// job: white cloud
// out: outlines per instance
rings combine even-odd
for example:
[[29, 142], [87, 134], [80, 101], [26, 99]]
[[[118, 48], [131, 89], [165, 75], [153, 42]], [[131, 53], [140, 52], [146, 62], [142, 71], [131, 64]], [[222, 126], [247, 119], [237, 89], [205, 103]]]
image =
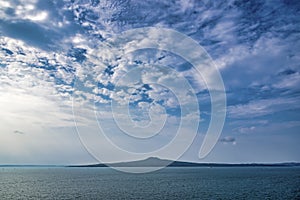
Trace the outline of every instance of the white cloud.
[[[255, 118], [290, 109], [298, 109], [299, 98], [295, 97], [287, 97], [277, 93], [280, 90], [287, 90], [289, 94], [299, 89], [298, 53], [291, 29], [295, 28], [290, 19], [294, 16], [286, 15], [286, 7], [282, 8], [282, 14], [273, 20], [287, 21], [287, 25], [277, 24], [264, 20], [264, 12], [252, 26], [243, 23], [249, 19], [242, 15], [244, 11], [230, 1], [222, 5], [218, 2], [184, 1], [173, 2], [169, 1], [130, 1], [122, 3], [107, 1], [94, 2], [88, 1], [69, 1], [0, 0], [0, 17], [2, 21], [0, 44], [4, 48], [0, 53], [0, 102], [1, 130], [7, 134], [1, 134], [1, 141], [22, 146], [22, 137], [33, 132], [37, 134], [44, 131], [51, 135], [52, 128], [73, 127], [71, 94], [74, 90], [72, 84], [75, 70], [78, 81], [75, 89], [74, 101], [81, 111], [77, 117], [78, 125], [87, 127], [93, 123], [94, 115], [84, 115], [94, 109], [94, 101], [98, 102], [105, 111], [101, 117], [107, 125], [107, 131], [111, 129], [113, 117], [109, 111], [110, 99], [122, 106], [132, 102], [139, 102], [137, 108], [131, 108], [131, 116], [136, 123], [128, 123], [124, 120], [122, 125], [129, 127], [129, 133], [137, 127], [146, 127], [151, 119], [156, 125], [146, 131], [146, 135], [158, 129], [164, 119], [165, 109], [177, 108], [180, 103], [190, 112], [183, 112], [181, 119], [191, 123], [198, 120], [198, 116], [192, 95], [208, 88], [206, 83], [211, 83], [209, 79], [211, 71], [203, 69], [200, 76], [183, 58], [161, 50], [152, 51], [148, 49], [144, 51], [128, 52], [139, 44], [147, 46], [159, 33], [155, 32], [130, 38], [134, 41], [125, 46], [116, 38], [107, 39], [114, 33], [137, 27], [154, 26], [172, 28], [187, 34], [204, 46], [212, 55], [223, 74], [228, 88], [245, 88], [264, 85], [260, 91], [267, 92], [274, 90], [271, 97], [233, 105], [228, 108], [229, 118], [240, 119]], [[188, 54], [195, 55], [194, 49], [182, 45], [180, 40], [163, 35], [156, 47], [163, 48], [171, 41], [176, 41], [172, 47], [184, 46], [183, 51]], [[168, 119], [165, 134], [172, 135], [181, 117], [174, 115], [167, 115]], [[84, 48], [86, 60], [82, 63], [77, 62], [75, 57], [68, 56], [68, 52], [75, 48]], [[234, 125], [235, 130], [245, 133], [259, 130], [257, 126], [252, 124]], [[295, 73], [285, 76], [273, 76], [284, 68], [294, 69]], [[130, 116], [120, 109], [115, 115], [122, 120]], [[47, 137], [33, 141], [51, 147], [55, 142], [42, 141]], [[9, 153], [10, 147], [1, 144], [1, 152]], [[6, 136], [16, 131], [27, 133]], [[187, 124], [183, 129], [187, 133], [191, 130]], [[188, 81], [194, 90], [190, 90], [184, 80]], [[105, 71], [108, 66], [112, 67], [110, 74]], [[273, 28], [264, 27], [258, 28], [268, 23]], [[239, 95], [234, 90], [233, 99]], [[146, 83], [151, 89], [142, 88]], [[22, 150], [26, 153], [26, 145], [23, 145]], [[137, 69], [134, 74], [129, 72], [133, 69]], [[122, 142], [123, 137], [115, 137]], [[281, 33], [291, 34], [282, 37]], [[145, 101], [147, 94], [151, 99]], [[205, 96], [206, 101], [210, 96]], [[31, 149], [27, 154], [32, 154]], [[161, 143], [167, 140], [157, 141]]]
[[248, 103], [244, 104], [240, 104], [232, 106], [228, 106], [227, 110], [230, 118], [250, 118], [268, 115], [278, 112], [291, 109], [290, 108], [292, 104], [294, 109], [299, 108], [298, 104], [299, 100], [299, 98], [276, 98], [272, 99], [268, 99], [256, 100], [251, 101]]
[[283, 77], [278, 81], [272, 84], [273, 87], [279, 89], [283, 89], [298, 90], [300, 87], [300, 73], [298, 72], [291, 75], [284, 77]]
[[254, 126], [250, 126], [252, 127], [242, 127], [238, 128], [238, 131], [241, 133], [247, 133], [255, 131], [256, 127]]

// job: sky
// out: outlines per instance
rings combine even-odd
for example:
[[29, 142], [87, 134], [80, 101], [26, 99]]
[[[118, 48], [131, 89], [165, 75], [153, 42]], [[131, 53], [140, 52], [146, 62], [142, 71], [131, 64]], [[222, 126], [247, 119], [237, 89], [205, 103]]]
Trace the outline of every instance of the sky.
[[[300, 3], [296, 0], [236, 0], [214, 1], [203, 0], [153, 1], [126, 0], [122, 1], [104, 0], [0, 0], [0, 164], [77, 164], [103, 162], [115, 162], [156, 157], [198, 162], [241, 163], [300, 162], [300, 66]], [[206, 153], [199, 157], [199, 151], [205, 144], [209, 146]]]

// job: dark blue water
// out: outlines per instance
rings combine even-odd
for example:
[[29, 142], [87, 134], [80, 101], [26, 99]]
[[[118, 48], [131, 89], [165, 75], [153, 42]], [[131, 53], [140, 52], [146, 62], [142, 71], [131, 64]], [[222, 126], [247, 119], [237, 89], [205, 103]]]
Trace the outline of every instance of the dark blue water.
[[143, 174], [128, 174], [116, 171], [109, 168], [0, 168], [0, 199], [300, 199], [300, 168], [278, 168], [256, 167], [248, 168], [245, 167], [241, 168], [167, 168], [153, 173]]

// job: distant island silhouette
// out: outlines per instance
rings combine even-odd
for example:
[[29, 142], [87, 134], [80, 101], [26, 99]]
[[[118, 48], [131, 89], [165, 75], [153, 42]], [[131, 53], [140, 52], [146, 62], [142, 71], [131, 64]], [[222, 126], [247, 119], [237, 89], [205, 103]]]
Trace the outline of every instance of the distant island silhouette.
[[295, 167], [300, 166], [300, 163], [296, 162], [269, 163], [201, 163], [181, 161], [174, 161], [165, 159], [161, 159], [156, 157], [149, 157], [149, 158], [142, 160], [124, 162], [108, 163], [85, 164], [75, 165], [77, 164], [71, 165], [50, 165], [28, 164], [24, 164], [26, 165], [18, 164], [0, 164], [0, 167], [46, 167], [44, 168], [51, 167], [165, 167], [163, 166], [170, 167]]
[[110, 167], [108, 166], [117, 167], [160, 167], [164, 166], [169, 167], [285, 167], [300, 166], [300, 163], [293, 162], [279, 163], [242, 163], [238, 164], [220, 163], [199, 163], [191, 162], [179, 161], [175, 161], [157, 158], [158, 157], [152, 157], [142, 160], [125, 162], [111, 163], [106, 163], [108, 164], [102, 163], [95, 164], [81, 165], [72, 165], [67, 167]]

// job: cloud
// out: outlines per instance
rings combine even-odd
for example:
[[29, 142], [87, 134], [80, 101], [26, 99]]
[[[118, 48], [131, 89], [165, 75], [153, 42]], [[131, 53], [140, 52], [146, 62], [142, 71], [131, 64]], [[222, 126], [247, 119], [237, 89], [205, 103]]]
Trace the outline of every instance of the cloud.
[[3, 0], [3, 7], [0, 8], [0, 12], [1, 20], [0, 19], [1, 26], [0, 31], [2, 35], [20, 40], [30, 45], [47, 51], [60, 50], [64, 50], [70, 43], [67, 45], [66, 42], [68, 37], [71, 37], [84, 30], [74, 22], [72, 14], [68, 9], [62, 9], [62, 4], [58, 2], [54, 1], [30, 0], [29, 1], [23, 0], [10, 0], [12, 1]]
[[255, 131], [256, 127], [254, 126], [250, 126], [252, 127], [242, 127], [238, 128], [238, 131], [241, 133], [247, 133]]
[[299, 109], [299, 98], [297, 97], [291, 98], [293, 97], [289, 98], [277, 98], [269, 99], [253, 100], [245, 104], [240, 104], [236, 105], [228, 106], [227, 111], [229, 115], [230, 118], [247, 118], [258, 117], [272, 114], [283, 111], [288, 110], [292, 107], [295, 109]]
[[19, 21], [15, 22], [1, 21], [1, 28], [0, 30], [4, 36], [7, 36], [25, 41], [27, 44], [31, 45], [36, 46], [42, 49], [49, 49], [50, 46], [54, 46], [59, 37], [58, 34], [55, 39], [55, 34], [52, 30], [48, 30], [43, 28], [37, 24], [32, 22], [26, 21]]
[[16, 130], [12, 133], [19, 134], [26, 134], [24, 132], [17, 130]]
[[299, 88], [300, 82], [300, 72], [296, 72], [291, 70], [292, 71], [285, 71], [282, 73], [286, 73], [284, 77], [283, 77], [278, 81], [273, 83], [272, 86], [277, 89], [283, 89], [287, 90], [288, 89], [294, 92], [296, 92], [300, 90], [300, 86]]
[[[0, 5], [1, 30], [0, 45], [0, 97], [1, 133], [24, 132], [27, 136], [35, 132], [40, 138], [34, 141], [41, 145], [55, 146], [55, 141], [47, 142], [46, 138], [50, 139], [54, 129], [64, 134], [73, 128], [72, 97], [83, 114], [77, 117], [78, 126], [82, 127], [93, 124], [95, 115], [83, 115], [88, 111], [94, 111], [95, 104], [102, 113], [101, 118], [107, 131], [115, 131], [111, 136], [121, 144], [128, 147], [132, 143], [121, 140], [126, 136], [115, 136], [121, 131], [114, 126], [109, 106], [112, 101], [122, 106], [130, 102], [130, 115], [136, 126], [148, 126], [152, 112], [153, 121], [159, 125], [165, 113], [168, 118], [165, 133], [168, 137], [175, 131], [180, 119], [193, 122], [198, 120], [199, 114], [193, 101], [193, 94], [197, 94], [197, 100], [206, 102], [200, 110], [206, 112], [204, 123], [208, 127], [210, 112], [209, 95], [203, 77], [197, 76], [193, 67], [182, 58], [167, 51], [146, 49], [126, 54], [123, 45], [119, 48], [101, 48], [106, 45], [119, 42], [110, 36], [116, 33], [134, 28], [149, 26], [172, 28], [191, 37], [204, 47], [215, 61], [221, 72], [227, 90], [228, 104], [228, 122], [230, 131], [242, 133], [262, 133], [266, 130], [284, 132], [284, 128], [298, 127], [297, 114], [299, 107], [299, 37], [297, 32], [299, 28], [297, 8], [283, 1], [271, 2], [252, 1], [245, 3], [230, 0], [222, 2], [196, 1], [138, 1], [76, 1], [12, 0], [1, 0]], [[19, 134], [1, 134], [1, 140], [18, 146], [22, 144], [20, 137], [15, 141]], [[160, 138], [157, 144], [147, 146], [148, 150], [161, 145], [170, 138]], [[236, 139], [232, 137], [220, 138], [221, 143], [236, 143]], [[154, 35], [148, 34], [140, 41], [147, 45]], [[115, 115], [121, 119], [128, 118], [128, 114], [120, 110]], [[271, 115], [279, 116], [278, 120], [285, 118], [281, 124], [276, 124]], [[184, 113], [180, 111], [179, 104], [184, 105], [189, 112]], [[7, 146], [0, 145], [5, 153], [12, 148]], [[190, 84], [193, 90], [188, 90], [183, 80]], [[188, 123], [183, 129], [189, 134], [190, 128]], [[192, 56], [194, 49], [186, 49]], [[128, 123], [124, 119], [123, 126], [134, 124]], [[158, 128], [153, 126], [146, 134]], [[65, 141], [74, 137], [66, 135]], [[202, 71], [204, 76], [209, 76], [208, 72]], [[26, 153], [26, 144], [21, 149]], [[159, 42], [158, 46], [163, 47], [165, 44]], [[125, 48], [130, 49], [134, 43]], [[130, 73], [134, 68], [136, 73]], [[131, 145], [131, 150], [137, 150]]]
[[224, 144], [231, 143], [229, 144], [235, 145], [236, 143], [236, 139], [235, 138], [230, 136], [225, 136], [227, 137], [220, 138], [219, 141], [220, 142]]

